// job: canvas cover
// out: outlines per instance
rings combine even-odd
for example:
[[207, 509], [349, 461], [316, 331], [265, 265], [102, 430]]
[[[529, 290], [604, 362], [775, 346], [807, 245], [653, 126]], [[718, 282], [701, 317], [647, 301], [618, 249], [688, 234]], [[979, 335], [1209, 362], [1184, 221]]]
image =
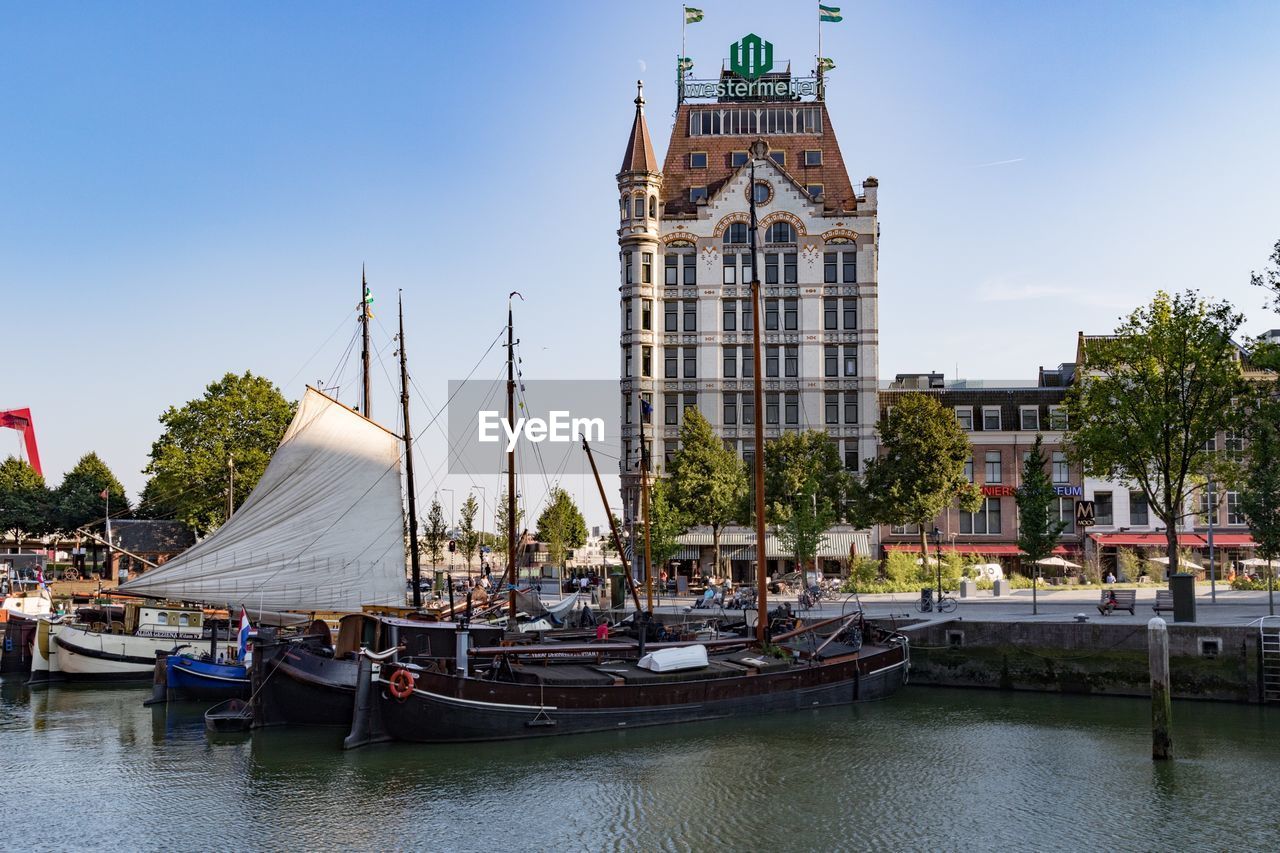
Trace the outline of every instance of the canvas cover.
[[214, 533], [179, 556], [119, 586], [124, 592], [255, 611], [310, 610], [357, 610], [364, 604], [404, 604], [406, 582], [404, 528], [400, 473], [402, 440], [392, 433], [310, 387], [261, 479], [235, 515]]

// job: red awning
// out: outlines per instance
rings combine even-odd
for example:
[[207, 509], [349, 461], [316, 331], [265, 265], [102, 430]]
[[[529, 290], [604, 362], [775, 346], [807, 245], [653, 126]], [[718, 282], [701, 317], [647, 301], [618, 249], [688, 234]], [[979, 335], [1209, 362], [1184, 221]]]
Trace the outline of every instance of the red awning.
[[[1022, 555], [1021, 549], [1015, 544], [1004, 544], [1000, 543], [982, 544], [958, 543], [954, 545], [946, 544], [939, 546], [943, 552], [949, 551], [964, 554], [971, 554], [1001, 556]], [[884, 547], [886, 551], [895, 552], [918, 552], [920, 547], [918, 543], [885, 543]], [[1053, 554], [1060, 555], [1065, 555], [1078, 552], [1078, 548], [1070, 549], [1059, 544], [1053, 549]], [[930, 542], [930, 554], [938, 549]]]
[[[1090, 537], [1101, 546], [1140, 546], [1163, 548], [1168, 544], [1164, 533], [1090, 533]], [[1214, 546], [1241, 547], [1254, 547], [1255, 543], [1249, 533], [1222, 533], [1214, 531]], [[1195, 548], [1208, 548], [1207, 534], [1197, 533], [1178, 533], [1178, 542], [1180, 547]]]

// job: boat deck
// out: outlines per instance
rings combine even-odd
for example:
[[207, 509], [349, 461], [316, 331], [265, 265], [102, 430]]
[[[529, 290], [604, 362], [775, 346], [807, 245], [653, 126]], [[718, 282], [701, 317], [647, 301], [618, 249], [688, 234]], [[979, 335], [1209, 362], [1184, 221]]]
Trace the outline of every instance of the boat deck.
[[[706, 667], [669, 672], [655, 672], [640, 667], [633, 661], [623, 660], [529, 663], [512, 664], [511, 671], [516, 683], [556, 686], [603, 686], [621, 684], [643, 684], [674, 683], [736, 677], [751, 673], [772, 673], [798, 666], [805, 667], [808, 663], [796, 663], [791, 660], [767, 656], [754, 648], [712, 655]], [[833, 643], [824, 648], [821, 658], [826, 659], [885, 649], [867, 644], [860, 650], [845, 644]]]

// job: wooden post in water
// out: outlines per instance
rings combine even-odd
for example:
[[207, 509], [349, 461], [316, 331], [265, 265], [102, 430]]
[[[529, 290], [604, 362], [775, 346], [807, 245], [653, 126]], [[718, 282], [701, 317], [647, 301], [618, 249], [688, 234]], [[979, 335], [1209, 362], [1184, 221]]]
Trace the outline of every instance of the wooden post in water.
[[1152, 706], [1152, 760], [1167, 760], [1172, 758], [1173, 749], [1172, 740], [1171, 691], [1169, 667], [1168, 633], [1165, 621], [1159, 617], [1154, 617], [1148, 623], [1148, 644]]

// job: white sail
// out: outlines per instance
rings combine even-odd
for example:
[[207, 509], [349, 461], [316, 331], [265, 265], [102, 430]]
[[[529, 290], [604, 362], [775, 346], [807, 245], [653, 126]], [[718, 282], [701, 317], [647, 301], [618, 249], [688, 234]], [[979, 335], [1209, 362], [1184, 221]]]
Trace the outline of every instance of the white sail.
[[259, 483], [234, 516], [206, 539], [179, 556], [119, 586], [123, 592], [223, 606], [267, 610], [354, 610], [366, 603], [403, 604], [405, 592], [404, 518], [400, 482], [402, 439], [310, 387]]

